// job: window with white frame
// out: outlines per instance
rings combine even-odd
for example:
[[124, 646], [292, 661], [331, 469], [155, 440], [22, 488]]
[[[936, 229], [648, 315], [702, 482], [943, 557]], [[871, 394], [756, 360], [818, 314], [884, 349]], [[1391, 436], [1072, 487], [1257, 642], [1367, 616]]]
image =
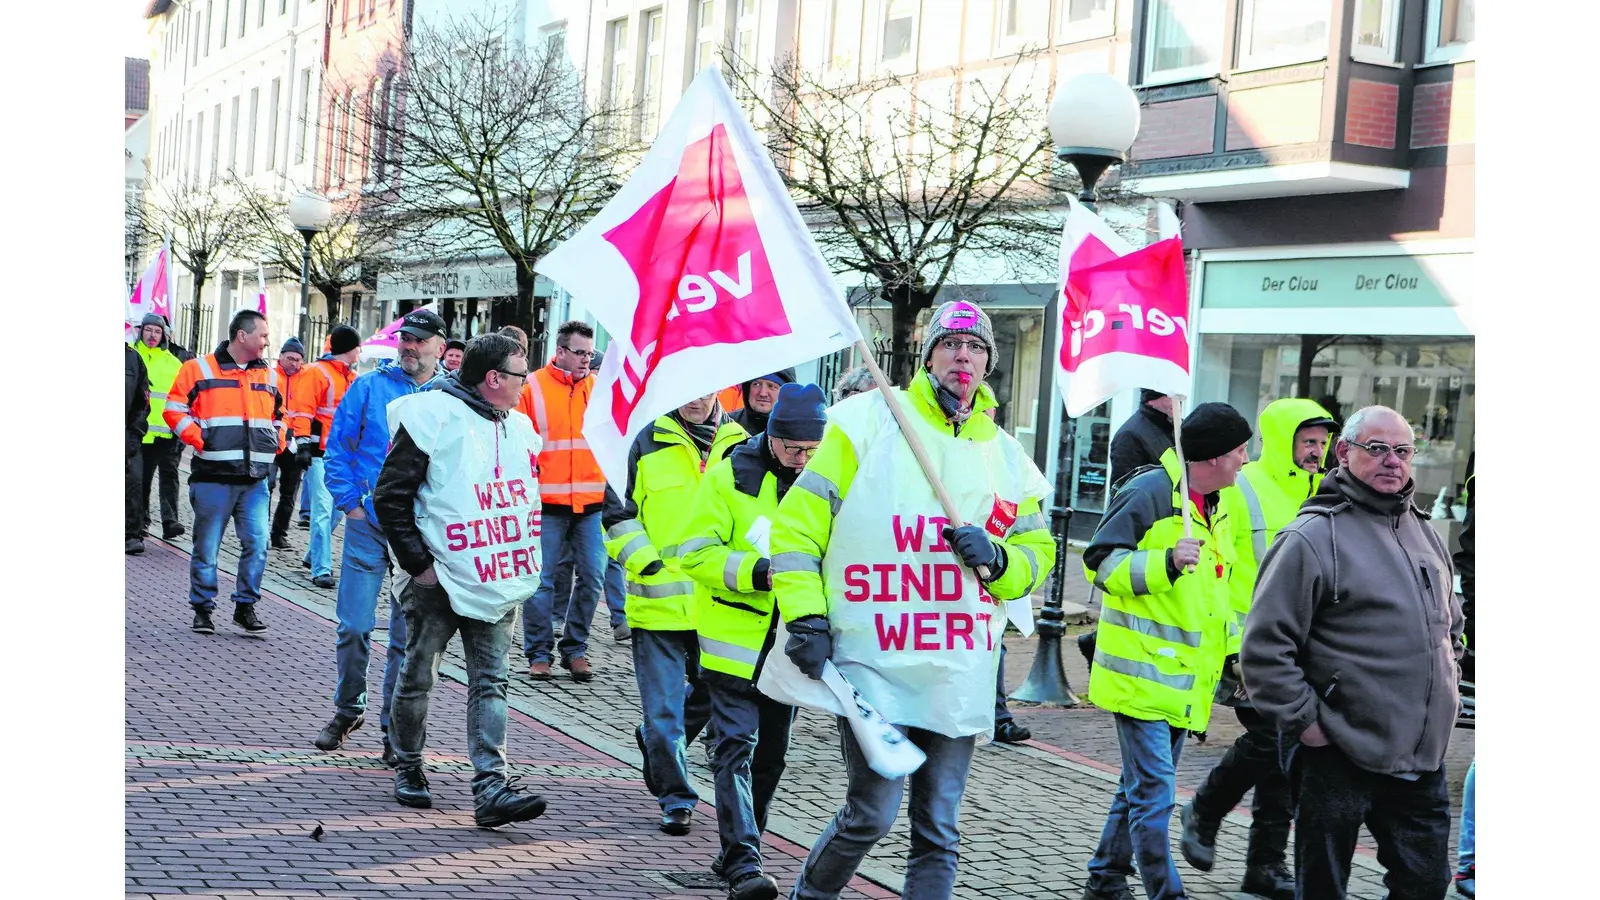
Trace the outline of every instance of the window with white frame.
[[545, 54], [549, 59], [558, 60], [566, 54], [566, 30], [564, 26], [554, 28], [545, 32], [543, 36]]
[[1115, 0], [1063, 0], [1058, 29], [1058, 41], [1068, 43], [1103, 38], [1111, 35], [1115, 28]]
[[759, 0], [729, 0], [736, 10], [734, 34], [734, 48], [739, 59], [754, 62], [756, 38], [759, 24]]
[[311, 93], [311, 71], [308, 67], [301, 70], [298, 108], [300, 113], [298, 133], [296, 144], [295, 163], [305, 163], [309, 135], [311, 118], [309, 105]]
[[205, 19], [204, 24], [205, 28], [204, 37], [204, 50], [203, 55], [209, 57], [213, 19], [213, 4], [212, 0], [208, 0], [206, 7]]
[[1239, 38], [1236, 64], [1238, 68], [1260, 68], [1304, 62], [1327, 57], [1329, 42], [1329, 4], [1324, 0], [1242, 0], [1239, 12]]
[[347, 90], [344, 97], [343, 124], [343, 141], [341, 147], [339, 174], [342, 183], [351, 179], [351, 167], [355, 109], [356, 99], [352, 90]]
[[258, 13], [257, 24], [258, 28], [264, 27], [267, 10], [267, 0], [259, 0], [258, 5]]
[[1451, 60], [1472, 58], [1475, 35], [1475, 0], [1429, 0], [1427, 27], [1427, 38], [1424, 57], [1424, 62], [1439, 62]]
[[886, 63], [909, 62], [913, 57], [913, 44], [915, 38], [918, 0], [884, 0], [884, 20], [880, 50], [880, 62]]
[[628, 19], [623, 18], [608, 23], [608, 37], [606, 53], [607, 77], [606, 91], [611, 107], [619, 113], [630, 105], [632, 82], [630, 77]]
[[210, 182], [215, 183], [218, 177], [219, 170], [222, 111], [222, 105], [218, 102], [214, 107], [212, 115], [212, 132], [210, 166]]
[[222, 12], [221, 27], [219, 33], [220, 40], [219, 44], [219, 48], [226, 48], [228, 39], [231, 9], [233, 0], [222, 0]]
[[717, 30], [714, 12], [715, 0], [696, 0], [693, 7], [694, 23], [694, 37], [691, 78], [697, 73], [715, 61], [717, 36]]
[[340, 100], [336, 94], [330, 101], [327, 119], [331, 125], [327, 145], [328, 150], [323, 164], [326, 173], [325, 178], [327, 185], [331, 187], [337, 179], [339, 170], [338, 153], [341, 142]]
[[1214, 76], [1220, 71], [1225, 9], [1220, 0], [1150, 0], [1144, 41], [1143, 78], [1144, 83], [1180, 81]]
[[1047, 43], [1048, 23], [1050, 11], [1050, 0], [997, 0], [996, 9], [995, 43], [997, 50], [1012, 50], [1026, 45]]
[[367, 163], [364, 179], [369, 182], [376, 180], [379, 173], [379, 143], [382, 138], [381, 131], [377, 126], [383, 111], [382, 102], [381, 81], [374, 80], [369, 94], [364, 131]]
[[277, 157], [276, 153], [279, 125], [281, 94], [281, 78], [273, 78], [270, 86], [268, 106], [267, 150], [266, 169], [270, 171], [277, 171]]
[[826, 68], [835, 71], [847, 71], [855, 68], [859, 57], [863, 7], [862, 0], [830, 0], [830, 8]]
[[1401, 4], [1400, 0], [1356, 0], [1352, 26], [1352, 58], [1363, 61], [1393, 64], [1396, 60], [1397, 42]]
[[251, 89], [246, 130], [245, 175], [254, 173], [258, 137], [257, 128], [259, 112], [260, 88], [256, 87]]
[[661, 88], [665, 46], [664, 8], [658, 7], [642, 13], [642, 30], [643, 41], [640, 50], [640, 68], [641, 74], [640, 93], [641, 113], [639, 121], [639, 139], [648, 141], [654, 138], [660, 123]]

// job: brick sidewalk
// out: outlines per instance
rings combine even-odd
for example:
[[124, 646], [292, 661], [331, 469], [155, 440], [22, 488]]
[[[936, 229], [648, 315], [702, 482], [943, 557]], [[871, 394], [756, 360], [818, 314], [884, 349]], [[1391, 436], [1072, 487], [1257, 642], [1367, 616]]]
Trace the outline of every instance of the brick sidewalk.
[[[962, 856], [956, 897], [1077, 897], [1115, 786], [1118, 760], [1108, 714], [1095, 710], [1037, 710], [1018, 707], [1019, 717], [1035, 729], [1038, 740], [1025, 747], [987, 746], [977, 752], [962, 811]], [[693, 836], [685, 841], [664, 841], [654, 826], [656, 806], [633, 777], [638, 758], [631, 735], [639, 713], [628, 645], [613, 643], [599, 611], [588, 651], [598, 677], [584, 686], [560, 677], [540, 684], [526, 678], [520, 658], [514, 657], [510, 704], [534, 722], [624, 766], [627, 786], [619, 794], [585, 807], [660, 844], [636, 855], [650, 866], [673, 871], [697, 870], [711, 854], [695, 841], [715, 845], [713, 817], [703, 802]], [[308, 617], [309, 634], [296, 630], [297, 657], [311, 686], [271, 721], [287, 723], [272, 748], [303, 755], [307, 766], [340, 758], [316, 753], [309, 744], [331, 711], [333, 593], [309, 585], [310, 572], [299, 564], [308, 532], [291, 527], [292, 552], [272, 551], [264, 584], [300, 610], [324, 619], [320, 632]], [[802, 857], [842, 800], [843, 775], [833, 721], [804, 711], [796, 721], [787, 770], [772, 813], [768, 837]], [[1187, 891], [1195, 898], [1248, 897], [1235, 892], [1242, 875], [1248, 812], [1230, 815], [1219, 836], [1217, 868], [1204, 875], [1179, 862]], [[903, 877], [909, 834], [904, 816], [860, 869], [865, 878], [898, 890]], [[182, 577], [164, 593], [170, 599], [147, 608], [155, 630], [189, 643]], [[1220, 754], [1232, 736], [1220, 724], [1207, 745], [1188, 744], [1179, 784], [1191, 787], [1209, 770], [1206, 753]], [[1383, 897], [1381, 870], [1369, 854], [1359, 855], [1349, 891], [1352, 898]], [[1025, 675], [1035, 641], [1011, 635], [1008, 685], [1014, 688]], [[704, 802], [711, 800], [710, 778], [703, 752], [690, 753], [691, 774]], [[453, 644], [441, 669], [441, 695], [448, 678], [464, 679], [458, 643]], [[361, 796], [385, 817], [397, 814], [384, 784]], [[290, 615], [278, 600], [262, 610], [274, 628], [270, 643], [286, 640], [279, 622]], [[377, 755], [376, 722], [351, 739], [359, 755]], [[443, 718], [453, 753], [460, 754], [461, 713]], [[773, 869], [786, 890], [793, 883], [794, 859], [774, 858]], [[1075, 649], [1069, 645], [1067, 661], [1075, 689], [1087, 688]], [[223, 543], [220, 564], [231, 571], [238, 546], [230, 533]], [[381, 610], [372, 671], [381, 672], [384, 614]], [[216, 638], [234, 640], [223, 603]], [[1088, 600], [1076, 579], [1069, 581], [1069, 599]], [[511, 738], [512, 759], [521, 760], [523, 741]], [[464, 776], [459, 789], [465, 823], [467, 791]], [[662, 896], [654, 885], [628, 896]], [[535, 782], [543, 786], [546, 768], [536, 768]], [[342, 544], [335, 534], [335, 575]], [[134, 647], [129, 643], [130, 675], [133, 671]], [[381, 780], [385, 769], [366, 776]], [[161, 542], [150, 541], [154, 557]]]

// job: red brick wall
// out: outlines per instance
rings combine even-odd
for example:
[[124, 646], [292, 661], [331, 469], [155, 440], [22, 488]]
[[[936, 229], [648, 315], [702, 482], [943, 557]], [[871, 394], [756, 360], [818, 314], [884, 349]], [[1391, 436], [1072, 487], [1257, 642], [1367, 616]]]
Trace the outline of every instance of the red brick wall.
[[1462, 66], [1454, 69], [1458, 76], [1452, 81], [1417, 85], [1414, 91], [1411, 148], [1432, 147], [1475, 143], [1475, 77], [1470, 74], [1462, 75]]
[[1356, 79], [1352, 79], [1349, 84], [1345, 125], [1344, 142], [1351, 144], [1387, 149], [1395, 148], [1399, 90], [1398, 85]]
[[387, 75], [403, 48], [403, 2], [377, 2], [369, 16], [366, 2], [359, 0], [331, 0], [327, 53], [327, 70], [323, 84], [322, 122], [319, 131], [323, 145], [316, 178], [331, 190], [346, 190], [359, 194], [370, 159], [365, 142], [365, 128], [357, 121], [349, 144], [352, 160], [348, 168], [350, 177], [347, 181], [335, 170], [340, 150], [332, 144], [334, 134], [333, 111], [335, 100], [341, 102], [348, 91], [353, 90], [359, 104], [364, 107], [368, 101], [374, 80]]
[[1213, 152], [1217, 98], [1213, 95], [1163, 103], [1150, 104], [1143, 108], [1139, 135], [1131, 151], [1132, 159], [1145, 160], [1208, 154]]

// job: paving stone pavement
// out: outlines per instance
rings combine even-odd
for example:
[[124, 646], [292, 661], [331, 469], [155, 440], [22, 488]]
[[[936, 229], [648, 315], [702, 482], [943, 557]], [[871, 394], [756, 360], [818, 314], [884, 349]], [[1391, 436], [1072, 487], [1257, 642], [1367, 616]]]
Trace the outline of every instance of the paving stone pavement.
[[[1020, 747], [988, 745], [977, 752], [962, 811], [963, 839], [957, 897], [1077, 898], [1115, 786], [1118, 757], [1109, 714], [1095, 709], [1047, 710], [1016, 705], [1017, 716], [1035, 730], [1036, 740]], [[509, 702], [531, 722], [566, 740], [533, 762], [532, 780], [543, 788], [545, 779], [592, 779], [596, 794], [581, 798], [591, 816], [626, 833], [625, 845], [654, 840], [638, 857], [685, 871], [698, 869], [715, 849], [711, 781], [703, 752], [690, 753], [691, 773], [704, 801], [690, 841], [665, 845], [654, 827], [656, 805], [636, 779], [639, 757], [630, 733], [638, 720], [637, 691], [627, 644], [614, 643], [598, 609], [588, 652], [598, 677], [582, 686], [560, 676], [542, 684], [526, 678], [524, 666], [515, 665]], [[308, 531], [290, 528], [291, 551], [272, 551], [264, 586], [301, 611], [275, 605], [262, 610], [275, 630], [263, 643], [294, 641], [306, 683], [269, 716], [274, 740], [259, 745], [287, 755], [249, 764], [329, 780], [311, 792], [327, 809], [337, 809], [332, 796], [361, 793], [363, 814], [380, 816], [365, 830], [389, 830], [421, 842], [446, 840], [432, 831], [454, 832], [466, 818], [448, 828], [436, 819], [402, 829], [382, 818], [396, 816], [383, 770], [337, 762], [347, 754], [318, 754], [309, 743], [330, 713], [333, 684], [333, 591], [314, 588], [300, 562]], [[844, 780], [835, 725], [830, 718], [803, 711], [796, 722], [788, 765], [771, 817], [768, 838], [802, 856], [842, 801]], [[1180, 863], [1187, 891], [1195, 898], [1238, 897], [1249, 818], [1246, 805], [1227, 819], [1218, 838], [1218, 862], [1212, 873], [1199, 873]], [[897, 891], [902, 883], [908, 833], [904, 816], [861, 868], [862, 891], [875, 890], [865, 879]], [[1208, 745], [1189, 742], [1180, 771], [1180, 787], [1195, 788], [1236, 732], [1229, 712], [1220, 710]], [[189, 641], [184, 580], [147, 607], [151, 627], [166, 640]], [[1349, 891], [1352, 898], [1382, 898], [1381, 870], [1369, 851], [1358, 855]], [[1026, 675], [1035, 640], [1009, 636], [1008, 685], [1015, 687]], [[457, 758], [438, 768], [460, 781], [463, 799], [468, 775], [456, 775], [447, 765], [465, 765], [459, 748], [460, 712], [440, 717]], [[376, 721], [353, 737], [351, 753], [377, 757]], [[133, 731], [130, 711], [129, 772], [144, 766], [147, 737]], [[1087, 677], [1069, 637], [1067, 664], [1074, 688], [1085, 690]], [[464, 682], [459, 643], [454, 642], [440, 674]], [[291, 637], [280, 630], [280, 621], [296, 615], [314, 626], [313, 615], [323, 620], [322, 630], [297, 628]], [[381, 673], [386, 621], [381, 609], [371, 671]], [[772, 868], [786, 890], [793, 880], [792, 859], [777, 854]], [[1086, 585], [1069, 578], [1067, 598], [1093, 607]], [[224, 540], [220, 564], [231, 572], [238, 548], [230, 533]], [[1471, 758], [1471, 732], [1458, 732], [1451, 756]], [[379, 782], [371, 791], [352, 792], [337, 779], [351, 777]], [[510, 749], [515, 766], [527, 767], [523, 738], [513, 738]], [[135, 586], [130, 574], [130, 677], [134, 674], [132, 634]], [[188, 760], [180, 779], [220, 762]], [[268, 776], [240, 763], [227, 777]], [[542, 860], [549, 850], [526, 840], [523, 847]], [[229, 680], [217, 678], [218, 701], [225, 704]], [[560, 821], [553, 788], [552, 810], [540, 823]], [[676, 896], [636, 889], [618, 896]], [[129, 677], [130, 709], [142, 689]], [[224, 602], [217, 639], [229, 630]], [[150, 559], [159, 557], [161, 542], [152, 540]], [[335, 575], [342, 544], [335, 535]], [[230, 730], [223, 744], [244, 740]], [[158, 765], [180, 766], [159, 753]], [[585, 762], [594, 752], [611, 762]], [[187, 536], [172, 543], [187, 551]], [[528, 864], [525, 856], [507, 864]]]

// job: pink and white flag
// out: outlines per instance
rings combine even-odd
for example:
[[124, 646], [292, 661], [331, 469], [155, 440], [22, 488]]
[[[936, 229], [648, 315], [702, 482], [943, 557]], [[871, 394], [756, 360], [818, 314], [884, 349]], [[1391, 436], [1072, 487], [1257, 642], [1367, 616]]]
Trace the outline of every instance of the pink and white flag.
[[[364, 361], [376, 359], [393, 359], [398, 357], [399, 329], [404, 324], [404, 315], [377, 331], [362, 343], [360, 359]], [[437, 303], [433, 302], [419, 308], [437, 312]]]
[[172, 324], [172, 288], [175, 283], [172, 273], [171, 239], [165, 242], [137, 281], [125, 305], [125, 342], [131, 342], [137, 338], [142, 318], [151, 313], [162, 315], [170, 328]]
[[258, 279], [256, 301], [255, 309], [263, 316], [267, 316], [267, 295], [263, 264], [258, 260]]
[[584, 422], [584, 434], [604, 473], [620, 495], [625, 490], [627, 453], [633, 437], [656, 418], [688, 402], [740, 382], [830, 353], [861, 339], [859, 330], [843, 296], [772, 164], [716, 67], [707, 67], [694, 80], [628, 182], [594, 218], [535, 267], [592, 310], [611, 337]]
[[1142, 387], [1185, 398], [1191, 393], [1189, 304], [1182, 249], [1175, 216], [1167, 205], [1157, 207], [1163, 239], [1135, 251], [1095, 214], [1074, 199], [1064, 228], [1060, 264], [1060, 317], [1058, 323], [1056, 379], [1070, 417], [1083, 416], [1118, 393]]

